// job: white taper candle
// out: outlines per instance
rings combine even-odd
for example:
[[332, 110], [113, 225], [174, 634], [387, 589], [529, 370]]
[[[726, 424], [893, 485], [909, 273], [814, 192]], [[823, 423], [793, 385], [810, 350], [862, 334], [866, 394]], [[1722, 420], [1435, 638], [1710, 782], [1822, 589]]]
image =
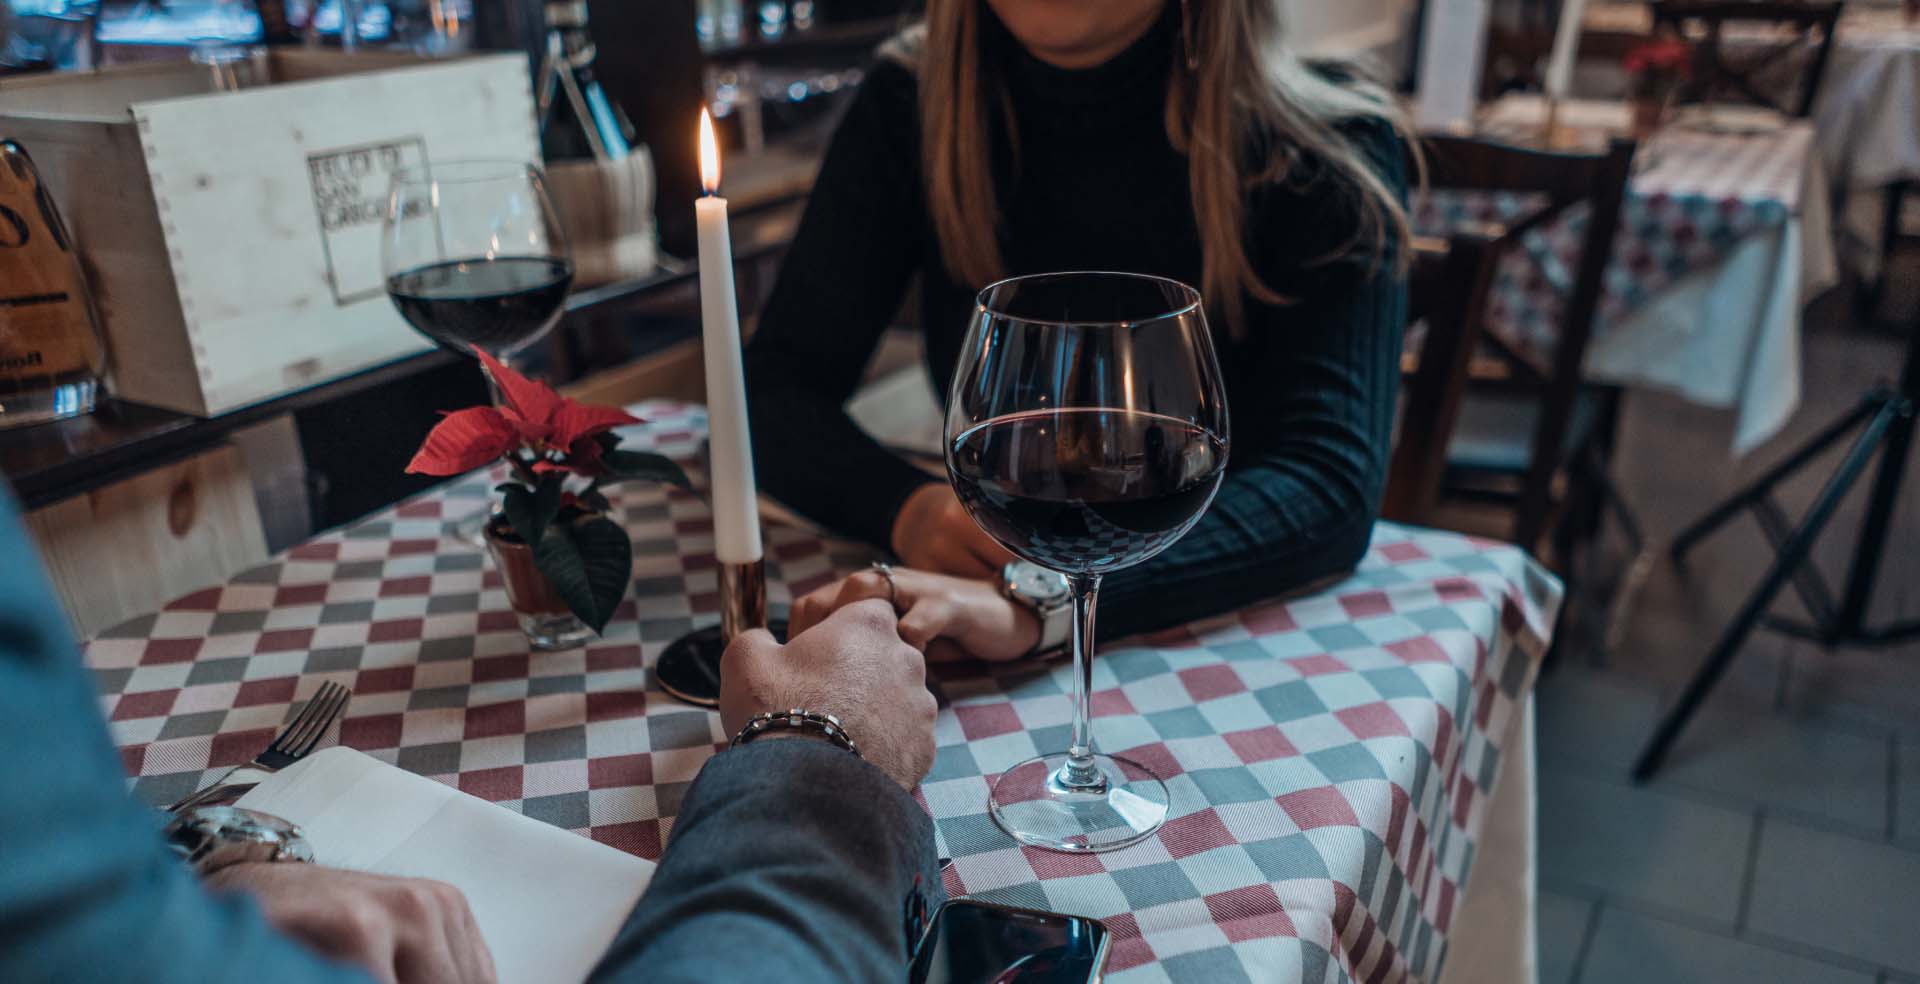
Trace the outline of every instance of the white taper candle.
[[700, 129], [701, 176], [708, 194], [695, 202], [707, 405], [709, 414], [710, 480], [717, 559], [723, 564], [746, 564], [760, 561], [764, 553], [757, 507], [757, 488], [751, 452], [742, 363], [742, 355], [726, 200], [719, 196], [719, 154], [711, 119], [703, 108]]

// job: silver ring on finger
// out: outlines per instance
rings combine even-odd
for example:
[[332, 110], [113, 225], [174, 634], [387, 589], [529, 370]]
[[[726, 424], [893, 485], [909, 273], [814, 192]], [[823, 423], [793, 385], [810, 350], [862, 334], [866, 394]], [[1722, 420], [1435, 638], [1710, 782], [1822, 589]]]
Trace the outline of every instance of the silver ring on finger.
[[881, 576], [886, 583], [888, 590], [888, 598], [890, 605], [897, 613], [899, 612], [898, 591], [894, 568], [890, 564], [883, 562], [872, 562], [871, 570]]

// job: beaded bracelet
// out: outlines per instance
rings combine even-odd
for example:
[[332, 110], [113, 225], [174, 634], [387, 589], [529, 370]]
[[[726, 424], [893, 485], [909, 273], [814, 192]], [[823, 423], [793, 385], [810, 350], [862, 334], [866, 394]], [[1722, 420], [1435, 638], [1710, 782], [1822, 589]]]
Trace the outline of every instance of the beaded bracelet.
[[830, 714], [821, 714], [795, 708], [781, 713], [762, 713], [754, 716], [733, 738], [729, 747], [737, 747], [773, 730], [792, 730], [817, 733], [832, 743], [857, 757], [861, 757], [855, 743], [838, 718]]

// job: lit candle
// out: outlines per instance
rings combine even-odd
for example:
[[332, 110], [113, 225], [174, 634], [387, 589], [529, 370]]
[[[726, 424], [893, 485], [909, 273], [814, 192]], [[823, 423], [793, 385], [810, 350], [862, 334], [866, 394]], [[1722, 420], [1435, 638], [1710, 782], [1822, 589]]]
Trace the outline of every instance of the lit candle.
[[1550, 99], [1558, 100], [1565, 99], [1571, 87], [1572, 75], [1588, 0], [1563, 0], [1561, 15], [1544, 82], [1546, 94]]
[[710, 116], [703, 107], [699, 132], [700, 168], [705, 195], [695, 202], [709, 428], [711, 497], [714, 516], [717, 559], [724, 564], [749, 564], [761, 561], [763, 553], [746, 408], [741, 346], [726, 200], [719, 196], [720, 168], [718, 145]]

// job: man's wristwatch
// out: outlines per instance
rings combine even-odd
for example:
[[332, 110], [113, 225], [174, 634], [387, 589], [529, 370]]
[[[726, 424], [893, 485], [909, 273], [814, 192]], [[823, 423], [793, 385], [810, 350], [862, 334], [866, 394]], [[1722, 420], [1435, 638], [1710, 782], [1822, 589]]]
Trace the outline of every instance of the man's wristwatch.
[[204, 877], [222, 868], [249, 862], [313, 862], [313, 853], [299, 826], [268, 814], [231, 806], [211, 806], [191, 809], [175, 816], [163, 831], [166, 841], [199, 876]]
[[1033, 612], [1040, 621], [1041, 629], [1039, 641], [1029, 654], [1029, 658], [1057, 650], [1065, 646], [1071, 636], [1073, 613], [1072, 595], [1066, 576], [1025, 561], [1014, 561], [1003, 567], [1001, 590], [1005, 597]]

